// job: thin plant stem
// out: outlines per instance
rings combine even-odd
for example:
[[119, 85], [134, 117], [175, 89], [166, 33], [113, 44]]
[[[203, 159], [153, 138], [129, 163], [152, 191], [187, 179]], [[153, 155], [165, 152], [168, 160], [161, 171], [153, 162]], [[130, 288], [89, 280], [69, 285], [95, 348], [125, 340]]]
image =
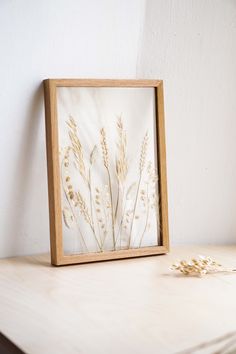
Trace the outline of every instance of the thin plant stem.
[[[91, 219], [94, 230], [95, 233], [94, 218], [93, 208], [94, 206], [96, 210], [96, 207], [95, 207], [93, 198], [92, 193], [91, 176], [91, 168], [89, 168], [88, 175], [88, 185], [89, 191], [90, 203], [90, 207]], [[98, 228], [99, 234], [99, 238], [101, 243], [102, 243], [100, 231], [99, 225], [97, 217], [97, 212], [96, 215], [96, 220]]]
[[91, 223], [91, 225], [89, 224], [92, 231], [97, 244], [101, 252], [103, 251], [103, 250], [100, 244], [98, 239], [97, 238], [94, 227], [93, 227]]
[[[124, 191], [124, 185], [121, 191], [121, 207], [123, 205]], [[121, 242], [122, 244], [121, 233], [120, 235], [120, 250], [121, 248]], [[126, 202], [125, 200], [124, 211], [125, 211], [126, 206]], [[122, 218], [123, 220], [123, 217]]]
[[142, 172], [140, 172], [138, 184], [136, 196], [134, 206], [133, 214], [131, 224], [130, 230], [130, 234], [128, 243], [128, 247], [129, 249], [131, 244], [132, 238], [132, 234], [133, 228], [135, 217], [137, 206], [138, 199], [139, 193], [141, 182], [142, 176]]
[[148, 186], [148, 182], [147, 184], [147, 191], [146, 189], [147, 197], [147, 203], [146, 218], [144, 229], [140, 240], [139, 247], [140, 249], [143, 239], [143, 238], [146, 232], [148, 223], [149, 216], [150, 206], [148, 194], [149, 193]]
[[115, 238], [114, 223], [114, 219], [113, 200], [111, 182], [111, 178], [109, 170], [109, 159], [108, 148], [106, 138], [106, 134], [104, 129], [103, 127], [100, 131], [101, 139], [101, 143], [103, 159], [103, 163], [108, 175], [108, 180], [109, 188], [111, 213], [112, 227], [112, 231], [113, 245], [115, 251]]
[[105, 225], [106, 234], [105, 235], [102, 242], [102, 247], [104, 246], [107, 235], [107, 222], [108, 218], [104, 204], [104, 198], [102, 195], [102, 200], [101, 202], [103, 213]]
[[117, 193], [117, 198], [115, 212], [115, 221], [117, 218], [118, 208], [119, 204], [120, 192], [120, 182], [118, 179], [118, 183], [117, 190], [118, 188]]
[[124, 207], [124, 210], [122, 214], [122, 218], [121, 218], [117, 234], [116, 238], [116, 242], [115, 243], [117, 244], [121, 230], [121, 229], [123, 225], [123, 220], [125, 209]]
[[[122, 211], [120, 220], [118, 229], [116, 239], [115, 244], [117, 244], [119, 237], [121, 229], [122, 229], [124, 218], [126, 207], [126, 202], [128, 201], [125, 201], [124, 207]], [[124, 188], [122, 189], [121, 198], [121, 206], [123, 202], [124, 191]], [[121, 236], [120, 238], [120, 248], [121, 246]]]
[[78, 191], [77, 196], [79, 203], [79, 205], [81, 213], [84, 217], [85, 221], [87, 222], [91, 229], [95, 240], [101, 252], [102, 250], [101, 246], [97, 238], [94, 227], [92, 224], [92, 222], [89, 214], [85, 203], [81, 194]]
[[101, 247], [103, 250], [103, 242], [101, 238], [100, 226], [98, 220], [98, 214], [95, 208], [95, 211], [97, 223], [99, 233], [99, 237], [101, 242]]
[[108, 176], [109, 190], [110, 197], [111, 211], [112, 227], [112, 234], [114, 250], [116, 249], [115, 240], [114, 223], [114, 219], [113, 202], [112, 190], [111, 183], [111, 178], [110, 173], [108, 167], [107, 169]]
[[94, 227], [93, 211], [92, 193], [91, 186], [91, 170], [89, 167], [88, 176], [88, 186], [89, 190], [90, 204], [90, 208], [91, 218], [92, 224]]

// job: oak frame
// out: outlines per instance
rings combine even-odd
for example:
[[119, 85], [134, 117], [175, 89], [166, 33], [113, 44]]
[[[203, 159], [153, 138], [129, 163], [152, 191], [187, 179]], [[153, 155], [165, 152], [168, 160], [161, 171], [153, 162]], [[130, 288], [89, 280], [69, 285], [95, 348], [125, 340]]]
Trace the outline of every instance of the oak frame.
[[[163, 80], [132, 80], [92, 79], [45, 79], [44, 84], [45, 113], [46, 133], [47, 159], [48, 183], [49, 213], [50, 219], [50, 233], [51, 263], [56, 266], [81, 263], [128, 258], [169, 253], [168, 212], [167, 189], [166, 162], [165, 134], [164, 117]], [[64, 255], [63, 246], [61, 207], [61, 198], [59, 156], [58, 131], [56, 96], [57, 87], [151, 87], [155, 89], [156, 101], [156, 122], [157, 152], [159, 180], [160, 208], [160, 233], [161, 245], [132, 249], [113, 251], [98, 252], [83, 254]]]

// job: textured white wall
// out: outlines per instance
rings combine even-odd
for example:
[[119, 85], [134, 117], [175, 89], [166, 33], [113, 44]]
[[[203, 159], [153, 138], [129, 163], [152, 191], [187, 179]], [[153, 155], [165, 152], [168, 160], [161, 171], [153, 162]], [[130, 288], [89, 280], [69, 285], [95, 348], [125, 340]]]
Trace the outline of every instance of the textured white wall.
[[146, 11], [142, 44], [137, 68], [137, 76], [146, 78], [161, 77], [165, 82], [165, 97], [169, 200], [170, 231], [172, 243], [236, 243], [236, 237], [236, 54], [236, 0], [176, 0], [156, 1], [146, 1]]
[[1, 58], [0, 73], [2, 88], [0, 92], [1, 108], [1, 124], [0, 155], [1, 166], [0, 183], [0, 256], [43, 252], [49, 250], [49, 237], [44, 126], [43, 97], [41, 81], [46, 77], [163, 78], [165, 83], [168, 172], [171, 238], [173, 242], [205, 242], [214, 243], [236, 241], [236, 191], [235, 187], [236, 173], [236, 118], [235, 84], [236, 80], [236, 2], [232, 0], [181, 0], [175, 1], [163, 0], [43, 0], [36, 2], [28, 0], [18, 1], [1, 0], [0, 5], [0, 28]]

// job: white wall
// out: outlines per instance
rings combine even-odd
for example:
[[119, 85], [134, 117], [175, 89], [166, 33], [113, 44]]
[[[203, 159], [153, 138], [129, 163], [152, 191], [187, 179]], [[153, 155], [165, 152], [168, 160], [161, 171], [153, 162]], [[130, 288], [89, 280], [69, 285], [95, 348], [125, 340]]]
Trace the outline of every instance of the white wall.
[[147, 1], [143, 36], [138, 65], [137, 76], [146, 78], [159, 77], [163, 79], [165, 84], [165, 97], [168, 173], [170, 229], [171, 238], [174, 243], [236, 243], [236, 237], [236, 0], [186, 0], [168, 1]]
[[1, 106], [1, 129], [0, 152], [1, 156], [0, 195], [0, 256], [35, 253], [48, 251], [49, 246], [48, 204], [47, 197], [45, 137], [42, 80], [49, 77], [97, 77], [106, 78], [135, 77], [139, 38], [144, 16], [144, 0], [46, 0], [34, 1], [28, 0], [16, 1], [0, 0], [0, 41], [1, 45], [0, 66], [0, 74], [2, 89], [0, 94]]
[[171, 238], [174, 243], [183, 242], [235, 242], [236, 236], [236, 191], [235, 187], [236, 173], [236, 121], [235, 117], [236, 107], [235, 93], [236, 73], [236, 2], [232, 0], [182, 0], [176, 1], [160, 0], [43, 0], [36, 2], [28, 0], [0, 0], [0, 74], [2, 89], [0, 94], [1, 108], [1, 120], [0, 159], [1, 163], [0, 186], [0, 256], [46, 252], [49, 248], [49, 237], [43, 102], [42, 80], [47, 77], [162, 78], [165, 82], [168, 172]]

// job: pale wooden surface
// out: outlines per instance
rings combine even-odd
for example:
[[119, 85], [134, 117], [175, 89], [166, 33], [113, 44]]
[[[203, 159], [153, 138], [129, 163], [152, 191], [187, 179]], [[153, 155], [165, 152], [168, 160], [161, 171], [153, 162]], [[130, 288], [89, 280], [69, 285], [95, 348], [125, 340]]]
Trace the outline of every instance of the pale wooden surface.
[[184, 247], [174, 248], [169, 255], [60, 267], [52, 267], [48, 256], [37, 256], [0, 260], [0, 331], [27, 353], [44, 354], [64, 353], [103, 354], [172, 354], [200, 343], [236, 330], [236, 274], [209, 275], [203, 278], [188, 278], [172, 274], [168, 267], [177, 259], [187, 258], [201, 254], [213, 256], [228, 267], [236, 267], [236, 246], [230, 247]]

